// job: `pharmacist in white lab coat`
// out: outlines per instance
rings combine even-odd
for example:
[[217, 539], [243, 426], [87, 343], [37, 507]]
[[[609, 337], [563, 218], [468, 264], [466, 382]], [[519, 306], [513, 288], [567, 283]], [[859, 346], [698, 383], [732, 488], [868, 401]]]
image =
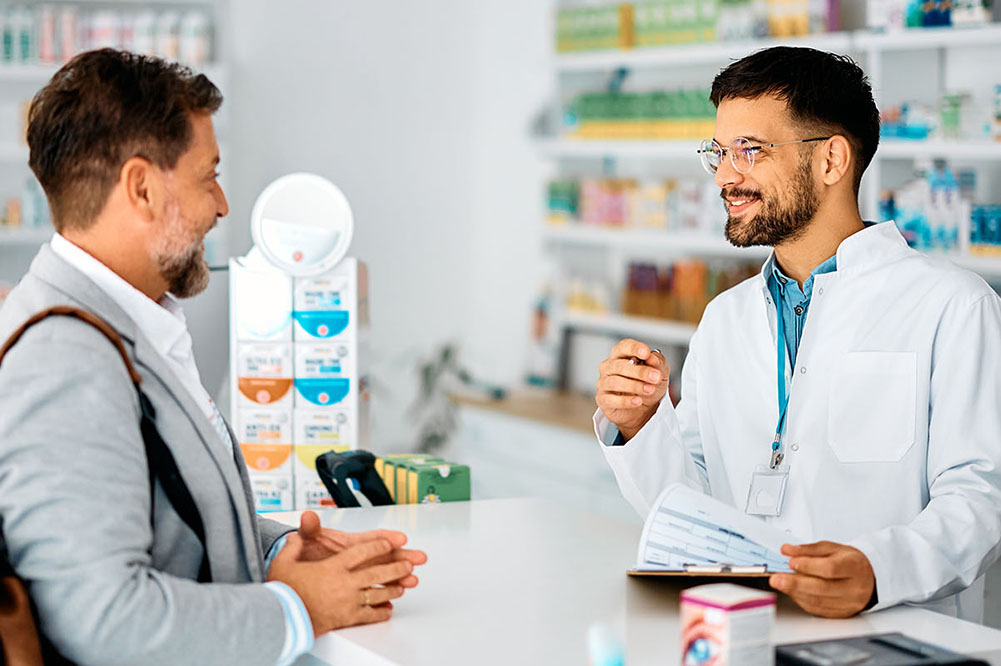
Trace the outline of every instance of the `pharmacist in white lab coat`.
[[864, 224], [857, 207], [858, 182], [878, 143], [878, 115], [865, 74], [850, 60], [812, 50], [782, 47], [762, 51], [729, 65], [713, 82], [712, 97], [717, 107], [715, 141], [706, 144], [702, 157], [721, 190], [729, 214], [725, 235], [736, 246], [766, 245], [775, 248], [759, 275], [723, 293], [708, 306], [688, 351], [677, 409], [665, 395], [669, 370], [661, 356], [640, 341], [622, 340], [600, 366], [595, 431], [624, 496], [644, 516], [665, 484], [680, 481], [761, 518], [806, 542], [782, 547], [796, 573], [773, 575], [770, 583], [812, 614], [836, 617], [910, 601], [976, 622], [983, 617], [983, 573], [997, 559], [1001, 534], [1001, 300], [980, 277], [910, 249], [892, 223]]

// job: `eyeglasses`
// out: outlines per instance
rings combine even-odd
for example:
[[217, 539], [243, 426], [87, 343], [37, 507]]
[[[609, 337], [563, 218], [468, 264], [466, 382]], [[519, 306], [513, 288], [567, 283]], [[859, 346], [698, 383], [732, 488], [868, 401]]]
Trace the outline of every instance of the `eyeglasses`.
[[743, 137], [738, 137], [727, 147], [723, 147], [714, 139], [703, 140], [698, 151], [700, 155], [703, 166], [710, 175], [716, 175], [724, 154], [728, 153], [733, 167], [738, 173], [746, 174], [753, 168], [756, 154], [766, 148], [771, 148], [784, 145], [827, 140], [831, 136], [809, 138], [800, 140], [760, 145], [753, 145], [751, 141]]

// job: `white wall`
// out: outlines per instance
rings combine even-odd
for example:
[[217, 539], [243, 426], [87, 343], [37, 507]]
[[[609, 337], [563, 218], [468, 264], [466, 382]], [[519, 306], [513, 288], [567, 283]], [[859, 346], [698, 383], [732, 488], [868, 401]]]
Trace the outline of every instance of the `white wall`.
[[231, 248], [241, 254], [250, 244], [247, 222], [254, 198], [269, 181], [290, 171], [315, 171], [342, 187], [355, 211], [356, 233], [352, 253], [370, 264], [373, 319], [373, 449], [398, 449], [413, 439], [405, 412], [416, 391], [415, 361], [446, 340], [459, 341], [467, 363], [493, 379], [514, 379], [527, 335], [538, 236], [541, 183], [530, 166], [535, 157], [528, 136], [528, 124], [550, 79], [542, 60], [548, 52], [548, 3], [527, 0], [501, 1], [432, 0], [419, 3], [290, 0], [279, 5], [265, 0], [242, 0], [231, 4], [231, 23], [226, 26], [231, 72], [227, 89], [229, 153], [222, 158], [229, 182]]

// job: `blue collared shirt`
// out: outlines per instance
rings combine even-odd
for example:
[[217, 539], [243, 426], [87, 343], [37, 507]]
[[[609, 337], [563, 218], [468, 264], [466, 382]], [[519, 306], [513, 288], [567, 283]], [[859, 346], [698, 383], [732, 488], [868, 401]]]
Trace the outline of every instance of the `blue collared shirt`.
[[836, 253], [813, 269], [801, 288], [797, 281], [786, 276], [779, 268], [773, 253], [766, 271], [769, 290], [774, 300], [784, 328], [786, 344], [791, 367], [795, 363], [812, 295], [815, 275], [837, 271]]

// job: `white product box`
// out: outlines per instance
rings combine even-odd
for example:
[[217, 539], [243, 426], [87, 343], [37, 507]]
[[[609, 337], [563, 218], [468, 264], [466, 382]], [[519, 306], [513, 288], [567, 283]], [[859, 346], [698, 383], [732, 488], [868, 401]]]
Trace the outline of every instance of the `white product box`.
[[775, 619], [776, 595], [770, 592], [727, 583], [700, 585], [687, 589], [681, 595], [681, 664], [704, 663], [739, 664], [749, 666], [774, 666], [775, 652], [772, 642], [772, 633]]
[[347, 378], [352, 379], [357, 377], [357, 351], [355, 345], [347, 341], [337, 341], [324, 343], [295, 343], [295, 377], [299, 379], [316, 378]]
[[340, 447], [356, 448], [358, 439], [356, 430], [357, 422], [349, 410], [343, 409], [332, 408], [328, 409], [295, 409], [294, 414], [294, 432], [293, 445], [316, 445], [329, 448]]
[[250, 473], [249, 477], [256, 512], [285, 511], [293, 510], [294, 504], [293, 478], [291, 474], [260, 474]]
[[287, 409], [292, 407], [293, 364], [292, 359], [292, 345], [287, 343], [246, 343], [238, 342], [236, 376], [238, 395], [237, 408], [252, 408], [264, 406], [276, 409]]
[[275, 269], [260, 258], [255, 259], [251, 255], [244, 259], [230, 259], [231, 308], [231, 329], [237, 340], [282, 342], [292, 340], [293, 283], [291, 277]]
[[291, 444], [293, 435], [293, 421], [291, 412], [284, 410], [254, 409], [242, 409], [238, 412], [236, 433], [238, 441], [242, 444]]
[[368, 327], [367, 273], [365, 264], [351, 258], [345, 258], [333, 269], [319, 276], [295, 278], [293, 304], [294, 338], [297, 342], [327, 340], [357, 339], [358, 327]]
[[292, 454], [293, 450], [291, 444], [240, 444], [241, 452], [248, 470], [248, 474], [291, 475], [293, 470]]

